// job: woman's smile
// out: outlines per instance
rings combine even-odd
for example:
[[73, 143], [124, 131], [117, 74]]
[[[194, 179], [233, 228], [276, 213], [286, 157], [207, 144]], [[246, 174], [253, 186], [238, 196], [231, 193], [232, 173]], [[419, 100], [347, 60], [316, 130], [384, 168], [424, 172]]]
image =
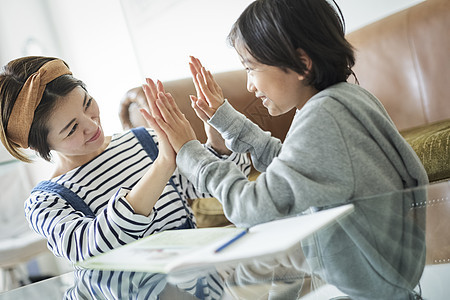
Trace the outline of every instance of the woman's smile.
[[87, 141], [88, 143], [91, 142], [95, 141], [99, 138], [101, 134], [101, 130], [100, 127], [98, 127], [96, 133]]

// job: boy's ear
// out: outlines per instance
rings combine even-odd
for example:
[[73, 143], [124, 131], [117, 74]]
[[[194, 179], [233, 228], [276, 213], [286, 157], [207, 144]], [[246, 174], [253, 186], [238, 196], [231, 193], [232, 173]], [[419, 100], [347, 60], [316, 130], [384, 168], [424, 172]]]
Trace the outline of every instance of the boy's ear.
[[312, 61], [311, 59], [306, 53], [303, 49], [299, 48], [297, 50], [300, 60], [305, 64], [306, 68], [305, 72], [302, 74], [300, 75], [299, 73], [299, 80], [304, 80], [305, 78], [309, 73], [312, 68]]

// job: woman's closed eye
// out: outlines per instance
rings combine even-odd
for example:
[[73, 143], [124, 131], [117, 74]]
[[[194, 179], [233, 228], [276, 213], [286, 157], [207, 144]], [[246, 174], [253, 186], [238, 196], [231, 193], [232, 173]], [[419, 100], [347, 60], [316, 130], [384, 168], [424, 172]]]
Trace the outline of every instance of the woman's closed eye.
[[94, 98], [89, 98], [87, 102], [86, 101], [85, 109], [89, 108], [91, 106], [93, 99]]
[[76, 130], [78, 126], [78, 123], [75, 123], [71, 130], [69, 132], [67, 136], [68, 137], [72, 135]]
[[[67, 135], [67, 137], [69, 137], [73, 134], [74, 134], [78, 127], [78, 123], [74, 123], [74, 124]], [[85, 101], [84, 107], [85, 111], [92, 105], [93, 99], [91, 96], [87, 101]], [[74, 119], [71, 121], [73, 122], [76, 120]]]

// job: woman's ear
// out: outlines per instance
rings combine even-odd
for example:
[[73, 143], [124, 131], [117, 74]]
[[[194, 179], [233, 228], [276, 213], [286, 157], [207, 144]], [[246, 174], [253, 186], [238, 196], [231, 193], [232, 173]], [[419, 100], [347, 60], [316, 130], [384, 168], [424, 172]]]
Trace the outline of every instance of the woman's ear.
[[306, 68], [305, 72], [303, 74], [299, 74], [298, 77], [299, 80], [304, 80], [309, 73], [312, 68], [312, 61], [311, 59], [306, 53], [303, 49], [299, 48], [298, 47], [297, 51], [300, 59], [304, 64]]

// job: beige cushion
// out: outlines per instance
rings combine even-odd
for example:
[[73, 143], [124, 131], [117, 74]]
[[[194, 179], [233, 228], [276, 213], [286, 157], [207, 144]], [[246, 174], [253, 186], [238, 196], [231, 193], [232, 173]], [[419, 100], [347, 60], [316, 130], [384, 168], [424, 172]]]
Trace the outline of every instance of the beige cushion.
[[422, 162], [427, 172], [430, 182], [435, 182], [450, 179], [450, 119], [446, 120], [402, 131], [400, 132], [415, 151]]
[[192, 204], [192, 208], [197, 221], [198, 228], [227, 226], [233, 224], [229, 221], [228, 221], [224, 214], [222, 204], [215, 198], [200, 198], [194, 200]]
[[[193, 201], [191, 205], [197, 221], [197, 226], [200, 228], [211, 227], [225, 226], [233, 224], [224, 216], [223, 208], [222, 204], [215, 198], [200, 198]], [[251, 180], [255, 180], [258, 176], [259, 172], [253, 169], [252, 169], [248, 177], [250, 181]]]

